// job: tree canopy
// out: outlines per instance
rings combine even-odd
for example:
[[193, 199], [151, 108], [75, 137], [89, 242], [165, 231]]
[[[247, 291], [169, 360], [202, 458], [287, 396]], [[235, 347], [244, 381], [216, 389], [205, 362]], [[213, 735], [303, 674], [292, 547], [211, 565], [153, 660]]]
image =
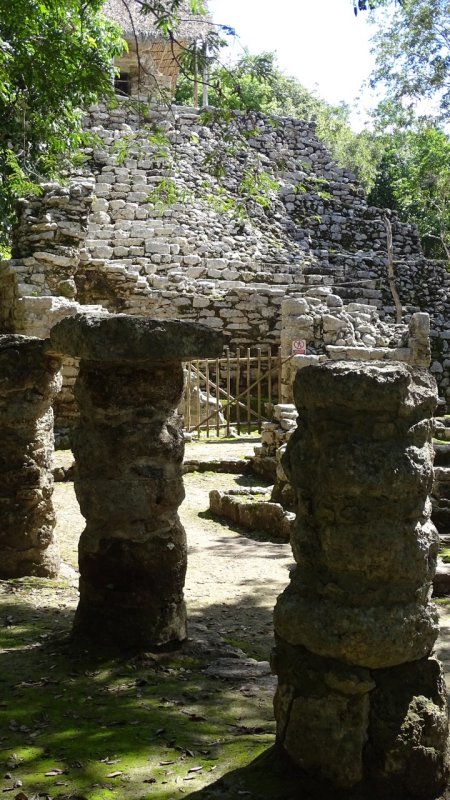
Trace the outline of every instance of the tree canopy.
[[450, 259], [450, 139], [442, 130], [431, 125], [425, 125], [417, 130], [402, 131], [383, 137], [383, 154], [377, 168], [375, 184], [369, 196], [369, 200], [376, 205], [397, 210], [401, 219], [417, 226], [425, 252], [429, 256]]
[[370, 84], [381, 89], [385, 97], [381, 110], [389, 110], [391, 117], [398, 119], [401, 111], [405, 122], [405, 115], [414, 111], [419, 100], [434, 101], [434, 109], [430, 105], [423, 107], [423, 115], [447, 115], [450, 105], [450, 0], [402, 0], [393, 13], [376, 17], [377, 26], [373, 38], [373, 51], [377, 60]]
[[3, 225], [10, 219], [15, 198], [26, 191], [33, 191], [37, 180], [57, 173], [61, 168], [63, 159], [74, 153], [80, 141], [82, 109], [112, 90], [114, 70], [112, 58], [123, 50], [123, 42], [118, 28], [101, 14], [102, 0], [13, 0], [0, 0], [0, 170], [0, 219]]

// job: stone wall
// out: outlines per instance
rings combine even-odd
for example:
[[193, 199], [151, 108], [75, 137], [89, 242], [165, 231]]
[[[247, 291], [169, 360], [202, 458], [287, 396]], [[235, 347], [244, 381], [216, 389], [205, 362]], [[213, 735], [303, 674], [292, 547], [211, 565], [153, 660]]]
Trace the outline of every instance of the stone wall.
[[[281, 358], [282, 362], [281, 387], [281, 402], [289, 403], [293, 402], [293, 385], [297, 371], [309, 365], [321, 363], [327, 359], [352, 361], [375, 360], [397, 361], [423, 367], [430, 367], [431, 354], [430, 339], [430, 321], [428, 313], [418, 312], [411, 315], [409, 324], [388, 324], [380, 319], [377, 309], [367, 304], [355, 303], [344, 303], [340, 297], [331, 293], [330, 288], [318, 287], [298, 297], [293, 297], [282, 302]], [[297, 349], [303, 349], [305, 353], [298, 353]]]
[[[393, 304], [386, 281], [386, 230], [382, 211], [368, 206], [361, 188], [353, 176], [334, 165], [324, 145], [317, 140], [313, 125], [301, 121], [238, 113], [226, 127], [192, 108], [151, 109], [141, 118], [126, 101], [116, 109], [92, 108], [85, 125], [96, 135], [98, 144], [86, 153], [86, 166], [63, 188], [45, 185], [44, 196], [22, 203], [20, 224], [15, 234], [14, 260], [0, 268], [0, 317], [4, 330], [24, 330], [23, 318], [29, 318], [40, 295], [62, 295], [67, 302], [102, 306], [110, 311], [198, 321], [223, 332], [232, 347], [259, 343], [279, 345], [282, 299], [323, 286], [347, 303], [354, 302], [377, 308], [381, 319], [393, 320]], [[399, 222], [391, 213], [395, 264], [406, 323], [417, 309], [430, 312], [434, 371], [444, 398], [450, 397], [449, 365], [449, 275], [443, 263], [426, 261], [421, 252], [416, 230]], [[262, 175], [271, 180], [263, 191], [265, 206], [253, 200], [245, 181]]]

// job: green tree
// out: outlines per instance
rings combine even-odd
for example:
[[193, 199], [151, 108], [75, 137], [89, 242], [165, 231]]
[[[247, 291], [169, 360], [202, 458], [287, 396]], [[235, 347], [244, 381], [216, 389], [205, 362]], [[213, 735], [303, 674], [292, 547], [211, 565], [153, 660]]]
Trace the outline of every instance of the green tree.
[[401, 219], [417, 226], [425, 253], [433, 257], [450, 259], [450, 137], [440, 129], [431, 125], [425, 125], [416, 131], [408, 130], [384, 137], [385, 151], [378, 169], [375, 185], [369, 196], [369, 201], [382, 207], [389, 207], [397, 210]]
[[371, 81], [372, 85], [381, 88], [385, 95], [381, 110], [382, 115], [386, 120], [397, 119], [399, 111], [403, 113], [401, 120], [402, 125], [409, 121], [404, 113], [412, 110], [419, 100], [433, 100], [439, 108], [442, 115], [447, 114], [450, 104], [450, 0], [402, 0], [393, 13], [374, 17], [377, 27], [373, 40], [376, 64]]
[[28, 191], [38, 191], [37, 182], [42, 178], [57, 175], [82, 141], [82, 109], [112, 91], [114, 71], [112, 58], [124, 49], [119, 29], [101, 14], [102, 0], [0, 0], [0, 239], [6, 241], [16, 198]]

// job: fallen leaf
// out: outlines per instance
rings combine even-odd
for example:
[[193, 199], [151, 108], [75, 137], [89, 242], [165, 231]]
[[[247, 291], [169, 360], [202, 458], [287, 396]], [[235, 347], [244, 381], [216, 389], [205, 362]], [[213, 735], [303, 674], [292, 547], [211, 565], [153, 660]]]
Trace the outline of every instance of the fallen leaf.
[[116, 771], [106, 775], [107, 778], [115, 778], [120, 776], [124, 774], [123, 773], [122, 771]]
[[54, 768], [49, 771], [45, 772], [44, 775], [48, 777], [54, 777], [59, 775], [64, 774], [64, 771], [58, 768]]
[[173, 760], [168, 760], [164, 761], [160, 761], [159, 764], [161, 766], [171, 765], [175, 763], [175, 761]]
[[203, 766], [198, 766], [194, 767], [191, 767], [188, 771], [188, 773], [194, 773], [199, 772], [203, 770]]
[[157, 782], [155, 778], [147, 778], [149, 779], [144, 779], [144, 781], [142, 782], [149, 784], [153, 784]]

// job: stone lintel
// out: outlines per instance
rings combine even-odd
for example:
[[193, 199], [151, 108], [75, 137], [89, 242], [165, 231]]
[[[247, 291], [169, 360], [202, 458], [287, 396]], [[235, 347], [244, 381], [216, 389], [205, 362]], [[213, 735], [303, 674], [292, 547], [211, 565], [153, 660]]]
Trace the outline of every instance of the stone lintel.
[[[298, 373], [294, 386], [294, 396], [297, 409], [312, 409], [338, 407], [359, 412], [372, 412], [397, 413], [401, 404], [405, 404], [403, 413], [417, 409], [422, 414], [431, 416], [436, 407], [435, 382], [429, 371], [398, 362], [374, 361], [362, 361], [352, 362], [331, 360], [319, 366], [314, 365], [307, 367]], [[410, 381], [414, 374], [414, 383]]]
[[67, 355], [84, 360], [115, 363], [158, 362], [172, 362], [188, 360], [192, 358], [216, 358], [221, 355], [223, 347], [223, 335], [203, 324], [174, 319], [168, 320], [157, 320], [149, 317], [123, 314], [78, 314], [60, 322], [51, 329], [47, 352]]

